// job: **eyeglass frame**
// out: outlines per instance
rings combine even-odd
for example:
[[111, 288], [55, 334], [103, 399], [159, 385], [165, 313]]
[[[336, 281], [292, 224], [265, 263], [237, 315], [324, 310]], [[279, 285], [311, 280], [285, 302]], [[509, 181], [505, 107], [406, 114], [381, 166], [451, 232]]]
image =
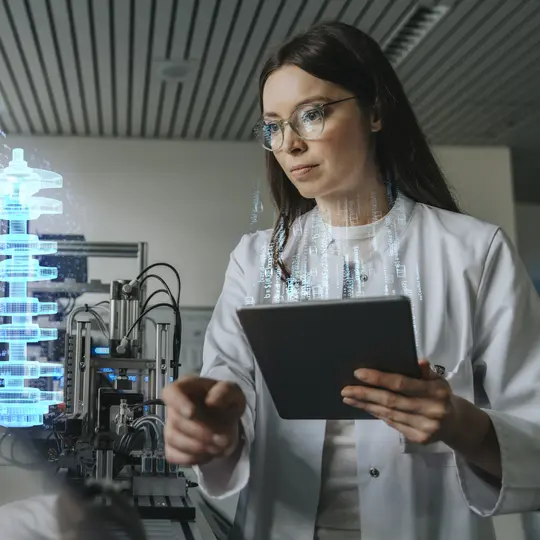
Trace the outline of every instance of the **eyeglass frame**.
[[[282, 140], [281, 145], [277, 148], [269, 149], [261, 143], [261, 146], [268, 151], [276, 151], [282, 149], [285, 139], [285, 128], [288, 124], [294, 133], [303, 140], [315, 140], [322, 135], [324, 130], [326, 117], [325, 112], [326, 107], [350, 100], [354, 99], [358, 99], [357, 96], [350, 96], [342, 99], [312, 105], [313, 109], [319, 110], [323, 119], [323, 125], [320, 133], [316, 137], [312, 138], [305, 137], [299, 134], [294, 127], [291, 122], [292, 117], [296, 114], [299, 109], [304, 106], [310, 104], [304, 104], [297, 106], [287, 120], [276, 120], [275, 122], [279, 125], [282, 135]], [[252, 130], [258, 140], [257, 129], [260, 129], [260, 124], [264, 121], [261, 117], [256, 123]]]

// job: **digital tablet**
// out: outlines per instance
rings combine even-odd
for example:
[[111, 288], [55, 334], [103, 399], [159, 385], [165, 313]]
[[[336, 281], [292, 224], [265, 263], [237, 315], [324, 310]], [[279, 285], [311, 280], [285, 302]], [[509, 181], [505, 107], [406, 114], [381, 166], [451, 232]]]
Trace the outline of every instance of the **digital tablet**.
[[408, 298], [401, 296], [387, 296], [345, 300], [245, 306], [236, 311], [264, 380], [280, 417], [284, 419], [373, 419], [368, 412], [343, 404], [341, 392], [345, 386], [362, 384], [353, 374], [358, 368], [370, 368], [417, 378], [421, 376], [416, 350], [411, 308]]

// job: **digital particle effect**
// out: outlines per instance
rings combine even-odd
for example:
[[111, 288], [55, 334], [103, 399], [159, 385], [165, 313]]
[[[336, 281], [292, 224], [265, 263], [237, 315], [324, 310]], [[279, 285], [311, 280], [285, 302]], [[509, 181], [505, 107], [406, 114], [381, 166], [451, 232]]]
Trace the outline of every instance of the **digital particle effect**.
[[9, 292], [0, 301], [0, 315], [3, 319], [0, 329], [0, 341], [8, 344], [9, 349], [8, 360], [0, 362], [0, 378], [5, 382], [0, 391], [0, 425], [6, 427], [28, 427], [42, 424], [50, 405], [61, 403], [63, 399], [63, 391], [44, 391], [26, 386], [26, 381], [43, 377], [62, 377], [63, 365], [28, 360], [27, 344], [57, 339], [57, 329], [40, 328], [33, 318], [39, 316], [57, 313], [57, 304], [53, 302], [39, 302], [36, 298], [28, 297], [28, 282], [43, 281], [56, 278], [58, 273], [56, 268], [41, 267], [34, 256], [57, 253], [57, 242], [40, 241], [37, 235], [28, 234], [28, 221], [36, 219], [45, 214], [62, 214], [62, 203], [53, 199], [33, 196], [42, 189], [62, 187], [62, 177], [54, 172], [29, 168], [22, 149], [13, 149], [10, 164], [0, 172], [0, 219], [8, 221], [8, 234], [0, 235], [0, 254], [7, 258], [0, 263], [0, 281], [8, 282]]

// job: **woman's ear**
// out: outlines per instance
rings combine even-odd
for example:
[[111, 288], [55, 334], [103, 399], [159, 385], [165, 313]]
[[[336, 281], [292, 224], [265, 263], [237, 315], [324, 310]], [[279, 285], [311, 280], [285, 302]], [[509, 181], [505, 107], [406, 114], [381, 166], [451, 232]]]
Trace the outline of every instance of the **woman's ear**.
[[380, 111], [380, 105], [378, 99], [372, 109], [371, 120], [371, 131], [373, 132], [377, 132], [381, 130], [382, 128], [382, 121]]

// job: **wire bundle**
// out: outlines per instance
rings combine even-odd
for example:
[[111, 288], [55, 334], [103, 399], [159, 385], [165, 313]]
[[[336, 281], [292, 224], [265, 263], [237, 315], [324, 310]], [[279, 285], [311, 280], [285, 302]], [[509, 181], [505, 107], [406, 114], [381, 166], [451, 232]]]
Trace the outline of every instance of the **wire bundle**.
[[[142, 307], [140, 315], [128, 331], [124, 339], [127, 339], [131, 333], [152, 310], [161, 307], [169, 307], [173, 310], [175, 318], [173, 341], [173, 379], [178, 378], [178, 371], [180, 360], [182, 323], [179, 306], [181, 290], [181, 282], [179, 274], [173, 266], [167, 263], [155, 263], [150, 265], [142, 271], [132, 283], [133, 286], [136, 282], [141, 286], [148, 280], [152, 278], [156, 279], [162, 283], [163, 287], [153, 292], [146, 300]], [[170, 288], [162, 277], [153, 273], [148, 274], [149, 270], [161, 266], [166, 267], [173, 271], [176, 277], [178, 289], [176, 298], [174, 297]], [[149, 302], [152, 298], [161, 293], [166, 293], [169, 297], [171, 303], [161, 302], [148, 307]]]

